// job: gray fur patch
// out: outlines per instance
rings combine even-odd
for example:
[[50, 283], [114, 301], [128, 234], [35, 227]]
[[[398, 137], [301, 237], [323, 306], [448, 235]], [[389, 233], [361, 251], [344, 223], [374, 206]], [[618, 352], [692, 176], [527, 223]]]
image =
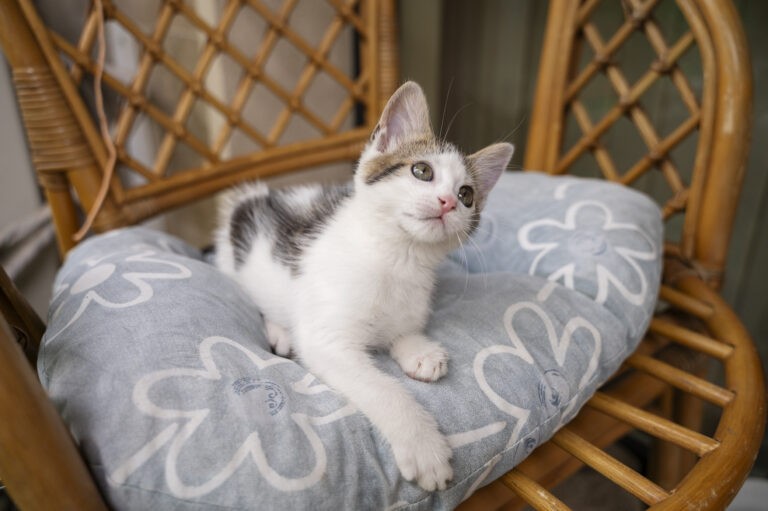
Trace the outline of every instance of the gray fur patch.
[[258, 223], [253, 213], [257, 210], [257, 205], [264, 197], [250, 197], [237, 205], [232, 212], [229, 221], [229, 236], [231, 244], [233, 248], [234, 265], [237, 270], [244, 263], [247, 256], [258, 231]]
[[472, 236], [478, 228], [481, 219], [481, 215], [477, 208], [477, 203], [472, 206], [473, 210], [470, 219], [467, 234], [468, 237]]
[[245, 261], [257, 234], [261, 232], [268, 236], [273, 244], [272, 253], [274, 259], [288, 267], [294, 275], [299, 274], [301, 259], [304, 249], [316, 239], [342, 202], [352, 195], [351, 186], [322, 186], [316, 195], [304, 203], [298, 204], [290, 190], [270, 190], [269, 194], [246, 199], [233, 210], [230, 222], [230, 239], [234, 248], [235, 268], [241, 266]]
[[431, 136], [411, 139], [399, 147], [394, 151], [377, 155], [367, 162], [364, 167], [357, 169], [363, 173], [366, 185], [370, 185], [390, 176], [398, 174], [398, 170], [402, 167], [410, 168], [411, 165], [423, 160], [426, 154], [438, 154], [446, 152], [457, 152], [455, 147], [449, 143]]
[[381, 172], [368, 175], [366, 179], [366, 184], [370, 185], [387, 177], [393, 174], [399, 169], [405, 165], [402, 163], [397, 163], [385, 168]]

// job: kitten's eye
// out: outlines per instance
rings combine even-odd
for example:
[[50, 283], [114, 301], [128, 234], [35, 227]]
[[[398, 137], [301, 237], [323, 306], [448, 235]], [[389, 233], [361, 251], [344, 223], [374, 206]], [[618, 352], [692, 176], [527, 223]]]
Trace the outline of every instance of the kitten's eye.
[[464, 185], [459, 189], [458, 198], [467, 208], [471, 207], [473, 203], [473, 194], [474, 196], [473, 189], [469, 186]]
[[412, 168], [412, 174], [418, 179], [424, 181], [430, 181], [433, 179], [434, 175], [432, 168], [426, 163], [421, 162], [413, 165]]

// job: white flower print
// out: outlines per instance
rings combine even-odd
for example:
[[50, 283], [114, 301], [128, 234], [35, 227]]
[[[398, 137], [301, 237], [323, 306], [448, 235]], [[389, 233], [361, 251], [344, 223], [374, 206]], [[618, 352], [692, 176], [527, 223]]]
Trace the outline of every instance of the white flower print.
[[[83, 273], [72, 283], [59, 283], [54, 290], [54, 300], [59, 298], [68, 290], [70, 296], [83, 295], [79, 306], [68, 322], [55, 333], [46, 337], [45, 343], [51, 342], [80, 318], [92, 302], [110, 309], [123, 309], [147, 302], [154, 296], [154, 290], [149, 281], [156, 280], [165, 280], [188, 279], [193, 274], [185, 265], [156, 257], [157, 251], [152, 249], [145, 249], [138, 253], [126, 257], [123, 262], [149, 263], [160, 266], [161, 271], [119, 272], [119, 277], [135, 289], [136, 293], [134, 297], [123, 302], [114, 302], [101, 295], [98, 290], [101, 285], [113, 278], [118, 265], [104, 261], [115, 255], [114, 253], [87, 259], [80, 263], [92, 267]], [[68, 297], [52, 314], [54, 320], [70, 302]], [[175, 269], [175, 271], [168, 271], [168, 267]], [[137, 249], [148, 245], [137, 246]]]
[[[537, 252], [529, 268], [529, 274], [535, 275], [541, 266], [546, 268], [546, 278], [551, 281], [560, 281], [570, 289], [574, 289], [575, 276], [594, 279], [597, 289], [593, 300], [600, 304], [606, 303], [611, 287], [631, 304], [638, 306], [643, 304], [648, 293], [648, 281], [638, 262], [657, 260], [657, 248], [651, 237], [635, 224], [616, 222], [610, 208], [602, 202], [595, 200], [581, 200], [572, 204], [567, 210], [563, 221], [552, 218], [539, 219], [523, 225], [518, 232], [518, 242], [525, 251]], [[616, 274], [632, 276], [633, 284], [624, 283]], [[588, 210], [590, 214], [579, 214]]]
[[[599, 331], [591, 322], [580, 316], [575, 316], [566, 322], [559, 336], [556, 331], [554, 323], [546, 309], [542, 306], [555, 289], [556, 284], [549, 282], [543, 286], [537, 294], [535, 301], [522, 301], [510, 305], [505, 312], [503, 322], [511, 344], [498, 344], [487, 347], [479, 351], [475, 357], [473, 367], [475, 378], [480, 388], [497, 408], [514, 419], [514, 425], [505, 449], [512, 447], [520, 441], [520, 436], [531, 414], [531, 410], [515, 405], [495, 391], [486, 377], [485, 370], [488, 358], [502, 355], [511, 355], [528, 365], [536, 364], [514, 325], [515, 318], [522, 311], [534, 314], [541, 322], [556, 363], [562, 368], [567, 362], [567, 353], [574, 335], [579, 330], [585, 329], [592, 341], [592, 350], [588, 365], [581, 377], [574, 395], [578, 394], [591, 383], [597, 371], [600, 355], [602, 351], [602, 339]], [[564, 424], [571, 416], [578, 400], [572, 399], [567, 403], [559, 399], [556, 412], [560, 414], [560, 425]], [[467, 497], [477, 488], [500, 460], [502, 456], [495, 456], [467, 492]], [[553, 393], [551, 376], [545, 373], [546, 382], [540, 382], [547, 390], [544, 395]], [[527, 437], [524, 443], [525, 452], [530, 452], [538, 443]], [[528, 343], [537, 342], [538, 339], [527, 339]], [[548, 409], [552, 407], [542, 403]], [[558, 380], [556, 386], [562, 385]]]
[[[199, 356], [203, 368], [177, 368], [163, 369], [146, 374], [136, 383], [133, 393], [133, 404], [145, 415], [171, 421], [164, 429], [126, 460], [108, 476], [111, 484], [120, 485], [163, 447], [168, 445], [165, 462], [165, 481], [171, 493], [180, 498], [194, 498], [209, 493], [224, 483], [246, 460], [251, 460], [268, 483], [280, 491], [298, 491], [311, 487], [320, 481], [326, 473], [327, 459], [326, 449], [314, 428], [329, 424], [356, 413], [356, 408], [347, 404], [326, 415], [312, 416], [302, 413], [291, 413], [290, 418], [306, 439], [314, 456], [314, 464], [301, 477], [286, 477], [271, 466], [257, 427], [244, 438], [237, 449], [218, 471], [199, 484], [187, 484], [178, 473], [179, 458], [194, 433], [206, 420], [227, 414], [213, 412], [211, 407], [224, 402], [221, 406], [228, 407], [227, 400], [236, 399], [250, 392], [256, 392], [266, 406], [268, 415], [273, 416], [282, 411], [287, 395], [281, 385], [267, 378], [269, 368], [277, 367], [275, 380], [281, 381], [280, 368], [293, 364], [290, 360], [269, 355], [264, 358], [233, 340], [218, 336], [204, 338], [199, 347]], [[182, 378], [185, 383], [172, 383], [177, 390], [202, 382], [218, 397], [197, 396], [200, 406], [190, 408], [171, 408], [158, 405], [153, 399], [152, 388], [171, 378]], [[224, 374], [214, 359], [214, 351], [232, 347], [253, 364], [255, 370], [251, 376]], [[304, 378], [290, 385], [294, 398], [298, 395], [311, 396], [332, 390], [322, 384], [310, 385], [315, 378], [308, 373]], [[218, 393], [215, 384], [225, 383], [232, 392]]]

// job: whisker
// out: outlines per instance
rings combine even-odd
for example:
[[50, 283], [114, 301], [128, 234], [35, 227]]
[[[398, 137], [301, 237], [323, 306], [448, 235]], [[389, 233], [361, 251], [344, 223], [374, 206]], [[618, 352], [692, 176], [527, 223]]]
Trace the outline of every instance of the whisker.
[[459, 233], [457, 231], [456, 235], [459, 242], [459, 249], [463, 256], [465, 262], [464, 266], [465, 272], [465, 282], [463, 290], [460, 298], [463, 298], [468, 288], [469, 276], [469, 272], [468, 265], [469, 267], [468, 259], [466, 254], [464, 245], [462, 241]]
[[454, 83], [455, 76], [453, 76], [450, 81], [446, 95], [441, 116], [441, 120], [440, 127], [438, 135], [438, 140], [442, 140], [442, 132], [443, 124], [447, 107], [453, 83]]
[[457, 111], [452, 117], [448, 125], [445, 133], [445, 137], [447, 138], [453, 123], [457, 117], [463, 110], [472, 105], [472, 103], [471, 102], [466, 104], [459, 109]]
[[475, 248], [480, 258], [481, 264], [482, 273], [485, 275], [484, 280], [486, 280], [489, 266], [485, 258], [484, 254], [478, 244], [472, 239], [471, 234], [466, 238]]
[[527, 115], [523, 114], [522, 118], [515, 128], [514, 128], [509, 132], [501, 138], [496, 141], [500, 142], [504, 141], [515, 133], [523, 124], [526, 120], [527, 119]]
[[494, 240], [499, 241], [503, 241], [503, 238], [494, 233], [489, 229], [487, 229], [483, 228], [479, 223], [476, 228], [476, 232], [479, 232], [487, 235], [493, 238]]

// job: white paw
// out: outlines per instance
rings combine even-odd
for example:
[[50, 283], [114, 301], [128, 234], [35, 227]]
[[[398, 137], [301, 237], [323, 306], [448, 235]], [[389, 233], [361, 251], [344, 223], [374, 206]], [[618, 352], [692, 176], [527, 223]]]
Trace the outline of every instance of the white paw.
[[414, 336], [396, 341], [391, 350], [391, 354], [403, 370], [410, 378], [426, 382], [434, 382], [447, 373], [449, 357], [440, 344], [420, 336]]
[[449, 461], [452, 455], [452, 451], [446, 439], [436, 428], [436, 427], [422, 429], [416, 434], [405, 440], [392, 445], [396, 462], [403, 477], [407, 480], [416, 481], [419, 486], [428, 491], [445, 490], [448, 481], [453, 477], [453, 472]]
[[408, 368], [404, 370], [408, 376], [414, 379], [426, 382], [434, 382], [446, 374], [448, 366], [448, 355], [439, 347], [431, 351], [415, 357], [408, 361]]
[[265, 319], [265, 332], [269, 343], [275, 353], [280, 356], [286, 357], [290, 354], [291, 346], [290, 332], [281, 326]]

